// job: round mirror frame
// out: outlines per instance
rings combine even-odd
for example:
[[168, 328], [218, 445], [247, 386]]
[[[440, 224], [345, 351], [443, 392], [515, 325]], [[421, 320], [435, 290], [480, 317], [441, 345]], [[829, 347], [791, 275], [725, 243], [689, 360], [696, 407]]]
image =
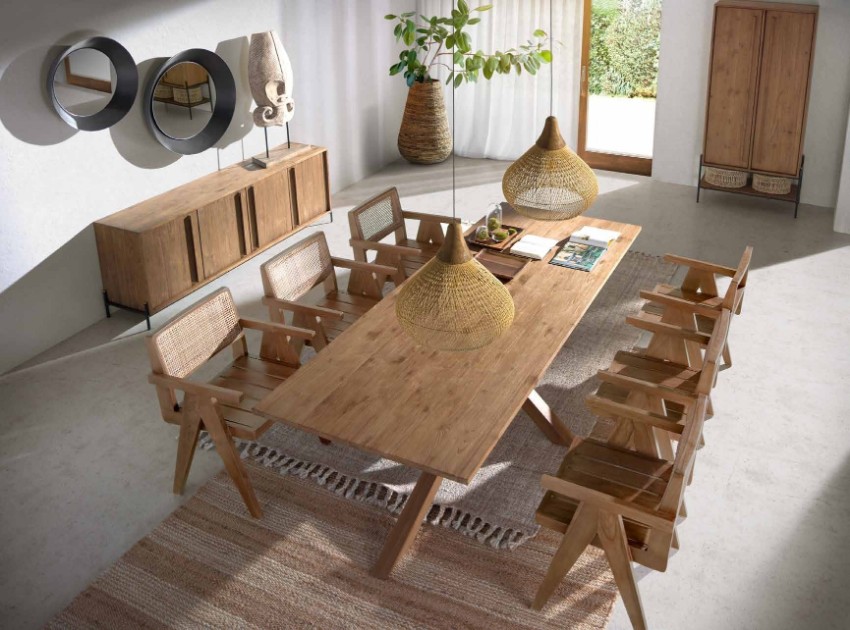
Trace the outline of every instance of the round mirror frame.
[[[129, 52], [115, 40], [105, 37], [97, 36], [83, 40], [64, 49], [51, 64], [47, 77], [47, 90], [52, 104], [57, 113], [67, 124], [76, 129], [84, 131], [95, 131], [105, 129], [120, 121], [131, 109], [135, 101], [138, 90], [138, 71], [135, 62]], [[60, 66], [71, 53], [82, 49], [94, 49], [105, 55], [112, 64], [116, 77], [116, 84], [111, 99], [101, 111], [90, 115], [76, 115], [67, 110], [57, 98], [54, 87], [55, 76]]]
[[[205, 49], [188, 49], [177, 54], [166, 61], [153, 76], [146, 88], [144, 96], [144, 113], [146, 121], [155, 138], [164, 146], [174, 152], [187, 155], [199, 153], [213, 146], [224, 134], [229, 126], [235, 112], [236, 96], [236, 84], [229, 67], [217, 54]], [[153, 109], [155, 88], [168, 70], [182, 63], [195, 63], [206, 70], [214, 87], [215, 95], [210, 119], [206, 126], [196, 134], [188, 138], [175, 138], [164, 132], [158, 125], [155, 119]]]

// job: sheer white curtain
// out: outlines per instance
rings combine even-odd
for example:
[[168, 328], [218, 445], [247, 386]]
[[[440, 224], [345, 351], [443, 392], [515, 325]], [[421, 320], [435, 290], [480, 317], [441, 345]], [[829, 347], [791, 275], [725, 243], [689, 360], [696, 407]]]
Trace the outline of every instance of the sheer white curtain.
[[[463, 83], [455, 92], [455, 149], [459, 156], [512, 160], [517, 158], [530, 147], [539, 135], [550, 110], [550, 65], [543, 65], [535, 77], [523, 71], [522, 76], [496, 74], [488, 82], [481, 74], [477, 83]], [[525, 42], [537, 28], [544, 29], [553, 39], [554, 91], [554, 113], [558, 118], [564, 138], [575, 149], [577, 134], [583, 0], [468, 0], [470, 7], [493, 3], [493, 9], [478, 15], [482, 18], [481, 23], [467, 28], [473, 43], [473, 50], [481, 49], [486, 53], [509, 49]], [[449, 16], [456, 0], [417, 0], [418, 13], [428, 16], [437, 15]], [[446, 86], [447, 109], [451, 107], [451, 88]], [[554, 23], [549, 25], [550, 1], [554, 15]], [[447, 70], [440, 75], [445, 79]]]

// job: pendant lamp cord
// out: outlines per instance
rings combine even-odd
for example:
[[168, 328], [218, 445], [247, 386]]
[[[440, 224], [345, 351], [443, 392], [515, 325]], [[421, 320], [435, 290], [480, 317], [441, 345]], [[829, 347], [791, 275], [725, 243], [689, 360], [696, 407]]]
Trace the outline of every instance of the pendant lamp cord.
[[[452, 113], [452, 127], [451, 131], [452, 137], [452, 219], [456, 219], [456, 190], [455, 145], [455, 95], [456, 87], [454, 77], [453, 75], [451, 83], [452, 89], [451, 109]], [[454, 73], [455, 64], [453, 56], [453, 64], [452, 68]]]
[[[554, 116], [554, 50], [553, 52], [553, 57], [550, 63], [550, 116]], [[551, 48], [554, 49], [553, 29], [554, 27], [554, 9], [553, 9], [555, 0], [550, 0], [549, 3], [549, 36]]]

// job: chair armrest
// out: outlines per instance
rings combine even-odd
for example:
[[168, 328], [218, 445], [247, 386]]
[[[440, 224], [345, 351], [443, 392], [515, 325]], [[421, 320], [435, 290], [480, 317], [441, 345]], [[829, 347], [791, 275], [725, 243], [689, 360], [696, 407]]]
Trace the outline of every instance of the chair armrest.
[[460, 223], [460, 219], [458, 218], [442, 215], [438, 215], [411, 211], [402, 211], [402, 214], [405, 219], [424, 221], [437, 222], [447, 224]]
[[179, 390], [183, 391], [187, 393], [213, 399], [220, 403], [231, 405], [238, 405], [244, 396], [242, 392], [230, 389], [212, 385], [190, 381], [186, 379], [177, 377], [152, 373], [148, 375], [148, 380], [151, 384]]
[[402, 257], [407, 256], [417, 256], [425, 254], [421, 249], [373, 241], [354, 239], [350, 239], [349, 243], [353, 247], [368, 250], [372, 250]]
[[593, 393], [585, 398], [585, 402], [589, 409], [598, 415], [615, 418], [622, 418], [648, 425], [679, 435], [683, 434], [684, 426], [662, 415], [647, 411], [627, 404], [614, 402], [601, 397]]
[[729, 277], [734, 277], [737, 272], [737, 269], [719, 265], [712, 263], [689, 258], [672, 254], [665, 254], [664, 260], [671, 263], [688, 267], [712, 273]]
[[597, 378], [602, 381], [633, 391], [688, 406], [692, 404], [696, 401], [696, 395], [689, 395], [673, 388], [652, 383], [643, 380], [604, 370], [597, 371]]
[[640, 297], [650, 302], [679, 309], [688, 311], [694, 314], [701, 315], [715, 320], [720, 315], [721, 305], [709, 306], [704, 304], [692, 302], [685, 299], [667, 295], [658, 292], [642, 290], [640, 293]]
[[303, 304], [268, 296], [262, 297], [262, 303], [267, 306], [275, 306], [283, 310], [288, 310], [294, 312], [298, 312], [329, 319], [343, 319], [344, 313], [340, 311], [317, 306]]
[[685, 340], [697, 342], [702, 345], [707, 345], [712, 337], [707, 334], [688, 330], [681, 327], [666, 323], [653, 321], [634, 316], [627, 316], [626, 321], [634, 327], [654, 333], [668, 335], [678, 337]]
[[587, 487], [549, 475], [542, 475], [541, 482], [543, 488], [564, 496], [583, 502], [585, 501], [609, 512], [615, 512], [637, 522], [669, 532], [673, 530], [675, 517], [673, 514], [668, 518], [658, 512], [644, 508], [639, 505]]
[[335, 257], [331, 257], [331, 261], [334, 266], [354, 270], [358, 270], [368, 272], [373, 272], [377, 274], [389, 275], [393, 275], [397, 273], [398, 269], [394, 267], [372, 263], [357, 261]]
[[311, 330], [282, 324], [242, 318], [240, 318], [239, 323], [242, 327], [270, 333], [283, 334], [287, 336], [309, 340], [314, 339], [316, 332]]

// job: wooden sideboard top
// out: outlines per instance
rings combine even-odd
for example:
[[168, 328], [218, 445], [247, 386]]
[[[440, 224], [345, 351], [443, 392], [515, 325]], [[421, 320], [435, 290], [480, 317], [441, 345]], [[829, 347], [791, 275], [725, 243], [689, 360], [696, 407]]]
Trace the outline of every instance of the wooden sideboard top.
[[805, 13], [818, 13], [820, 5], [814, 4], [789, 3], [781, 2], [773, 2], [769, 0], [719, 0], [715, 6], [720, 7], [743, 8], [756, 9], [774, 11], [785, 11]]
[[[308, 148], [288, 158], [264, 168], [252, 165], [250, 159], [215, 172], [148, 199], [96, 221], [96, 224], [117, 228], [133, 232], [143, 232], [169, 222], [228, 195], [233, 194], [273, 174], [290, 167], [299, 162], [324, 153], [326, 149], [322, 147], [292, 143], [292, 149], [306, 147]], [[272, 152], [283, 147], [275, 147]]]

